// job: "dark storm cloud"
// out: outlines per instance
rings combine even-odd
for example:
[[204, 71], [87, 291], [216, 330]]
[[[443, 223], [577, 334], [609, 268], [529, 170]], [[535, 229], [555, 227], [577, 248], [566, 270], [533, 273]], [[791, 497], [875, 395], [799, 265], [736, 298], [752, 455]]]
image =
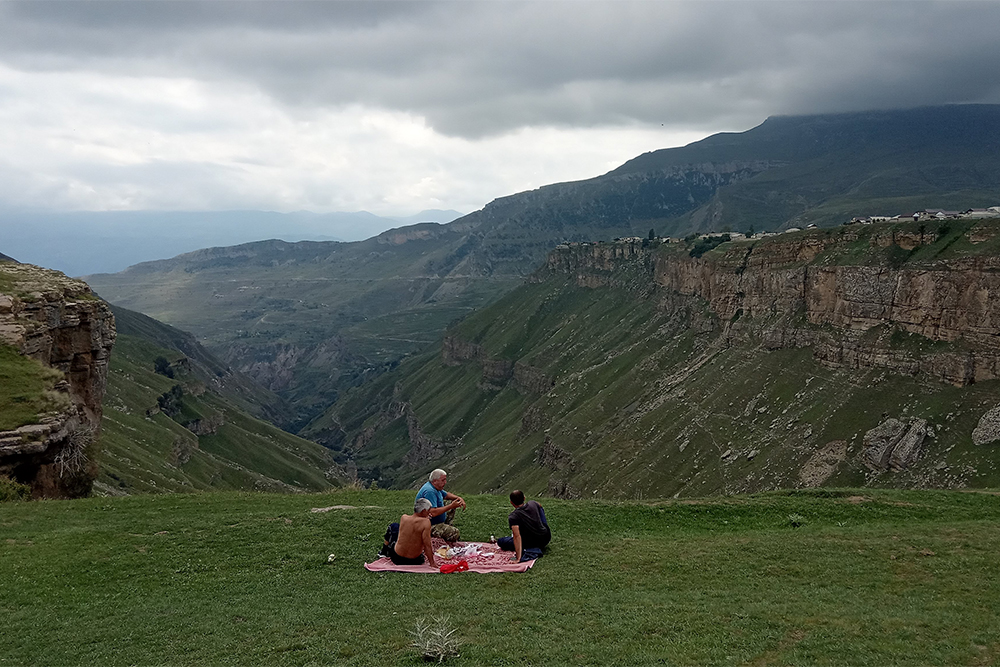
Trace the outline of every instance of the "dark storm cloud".
[[185, 76], [208, 81], [238, 81], [251, 84], [290, 107], [365, 105], [423, 115], [438, 132], [470, 137], [494, 134], [525, 126], [596, 126], [637, 123], [744, 129], [770, 114], [806, 113], [958, 102], [1000, 102], [1000, 40], [995, 40], [1000, 5], [990, 2], [695, 2], [444, 2], [286, 2], [228, 2], [37, 2], [0, 4], [0, 57], [8, 66], [24, 70], [88, 70], [120, 74]]

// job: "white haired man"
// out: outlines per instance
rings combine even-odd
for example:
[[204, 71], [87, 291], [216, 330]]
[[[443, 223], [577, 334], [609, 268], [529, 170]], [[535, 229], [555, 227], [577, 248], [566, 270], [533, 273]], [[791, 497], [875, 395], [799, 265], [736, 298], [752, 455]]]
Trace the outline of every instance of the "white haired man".
[[430, 516], [432, 536], [441, 538], [449, 542], [457, 542], [460, 538], [460, 532], [451, 523], [457, 508], [466, 506], [465, 501], [460, 497], [444, 490], [447, 480], [447, 473], [441, 469], [436, 469], [429, 474], [429, 481], [422, 486], [416, 495], [416, 499], [425, 498], [431, 502]]
[[426, 562], [432, 567], [436, 567], [431, 540], [431, 530], [429, 513], [431, 509], [430, 501], [424, 498], [418, 498], [414, 504], [414, 513], [410, 515], [402, 515], [398, 524], [390, 524], [385, 537], [385, 545], [382, 554], [387, 555], [395, 565], [420, 565]]

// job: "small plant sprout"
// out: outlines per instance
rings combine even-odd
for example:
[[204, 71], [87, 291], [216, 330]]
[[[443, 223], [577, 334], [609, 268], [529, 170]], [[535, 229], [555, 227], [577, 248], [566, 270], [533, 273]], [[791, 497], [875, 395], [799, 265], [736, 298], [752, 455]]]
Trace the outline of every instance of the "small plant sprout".
[[806, 519], [802, 515], [795, 513], [788, 515], [787, 519], [790, 525], [794, 528], [800, 527], [806, 523]]
[[410, 634], [412, 638], [411, 645], [419, 651], [425, 661], [434, 661], [440, 663], [451, 657], [458, 657], [461, 642], [455, 635], [457, 628], [451, 628], [447, 616], [439, 616], [428, 619], [418, 619]]

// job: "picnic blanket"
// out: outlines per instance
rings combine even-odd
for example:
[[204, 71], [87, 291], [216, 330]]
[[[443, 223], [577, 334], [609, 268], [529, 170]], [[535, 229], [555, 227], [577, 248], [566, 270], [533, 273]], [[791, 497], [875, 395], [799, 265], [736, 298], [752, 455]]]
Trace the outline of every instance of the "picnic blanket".
[[[396, 565], [387, 557], [381, 557], [370, 563], [364, 563], [365, 570], [374, 571], [386, 571], [424, 573], [439, 573], [442, 565], [467, 561], [470, 572], [492, 573], [501, 572], [523, 572], [532, 567], [536, 561], [530, 561], [517, 563], [511, 562], [512, 552], [503, 552], [496, 544], [479, 542], [459, 542], [451, 545], [438, 538], [433, 538], [432, 543], [435, 553], [436, 568], [427, 564], [419, 565]], [[450, 556], [442, 555], [442, 549], [446, 550], [450, 548], [454, 550]]]

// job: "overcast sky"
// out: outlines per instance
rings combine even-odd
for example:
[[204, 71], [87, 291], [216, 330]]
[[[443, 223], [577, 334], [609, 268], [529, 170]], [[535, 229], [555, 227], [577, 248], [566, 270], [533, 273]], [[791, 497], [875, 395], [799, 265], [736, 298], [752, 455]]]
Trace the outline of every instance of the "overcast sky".
[[475, 210], [496, 197], [554, 182], [596, 176], [643, 152], [687, 143], [719, 131], [745, 131], [772, 115], [977, 102], [1000, 103], [1000, 2], [620, 2], [292, 2], [0, 2], [0, 208], [38, 207], [62, 210], [180, 210], [369, 211], [383, 215], [405, 215], [429, 208]]

